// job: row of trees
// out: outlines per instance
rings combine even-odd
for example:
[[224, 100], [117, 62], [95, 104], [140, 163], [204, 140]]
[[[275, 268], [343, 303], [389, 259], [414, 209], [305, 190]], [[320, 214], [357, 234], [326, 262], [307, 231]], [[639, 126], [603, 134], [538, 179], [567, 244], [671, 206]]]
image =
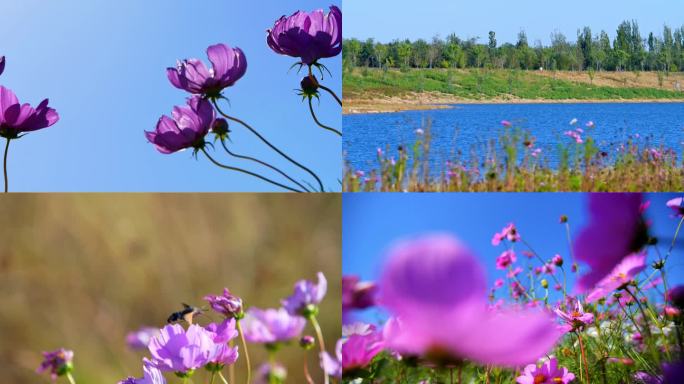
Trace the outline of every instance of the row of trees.
[[662, 35], [658, 36], [651, 32], [643, 39], [636, 21], [624, 21], [618, 26], [616, 35], [612, 42], [604, 30], [594, 36], [590, 27], [579, 28], [575, 42], [570, 41], [560, 32], [551, 33], [551, 46], [543, 46], [539, 40], [532, 47], [528, 42], [526, 31], [520, 30], [516, 44], [506, 43], [498, 46], [495, 32], [490, 30], [487, 43], [480, 43], [478, 37], [464, 40], [452, 33], [445, 40], [436, 35], [430, 42], [420, 39], [412, 42], [408, 40], [401, 41], [397, 40], [385, 44], [369, 39], [364, 42], [354, 39], [344, 39], [343, 44], [343, 56], [346, 66], [409, 68], [484, 68], [573, 70], [642, 71], [678, 71], [684, 68], [684, 26], [674, 30], [667, 26], [663, 28]]

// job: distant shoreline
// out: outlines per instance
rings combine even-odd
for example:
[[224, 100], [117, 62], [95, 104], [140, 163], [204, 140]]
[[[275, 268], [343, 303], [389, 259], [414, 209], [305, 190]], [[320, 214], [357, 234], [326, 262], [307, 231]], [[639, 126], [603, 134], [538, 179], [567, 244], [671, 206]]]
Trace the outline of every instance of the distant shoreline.
[[[380, 99], [343, 99], [343, 115], [392, 113], [408, 111], [451, 109], [456, 105], [461, 104], [478, 104], [482, 105], [495, 104], [578, 104], [601, 103], [619, 103], [630, 104], [653, 103], [684, 103], [684, 99], [563, 99], [556, 100], [548, 99], [492, 99], [478, 100], [468, 99], [446, 98], [434, 95], [425, 95], [418, 94], [403, 98], [395, 97]], [[424, 99], [432, 99], [434, 97], [435, 101], [427, 101]]]

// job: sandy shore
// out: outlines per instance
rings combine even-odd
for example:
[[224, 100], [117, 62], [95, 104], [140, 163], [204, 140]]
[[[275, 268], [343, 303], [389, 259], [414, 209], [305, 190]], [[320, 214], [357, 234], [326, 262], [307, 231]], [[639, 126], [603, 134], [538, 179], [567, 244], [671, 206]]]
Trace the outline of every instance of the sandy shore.
[[564, 99], [560, 100], [538, 99], [486, 99], [478, 100], [457, 98], [449, 95], [434, 93], [413, 93], [395, 97], [386, 97], [352, 98], [344, 97], [343, 102], [343, 114], [390, 113], [404, 111], [447, 109], [453, 108], [453, 104], [548, 104], [571, 103], [684, 103], [684, 99], [599, 99], [595, 100], [579, 99]]

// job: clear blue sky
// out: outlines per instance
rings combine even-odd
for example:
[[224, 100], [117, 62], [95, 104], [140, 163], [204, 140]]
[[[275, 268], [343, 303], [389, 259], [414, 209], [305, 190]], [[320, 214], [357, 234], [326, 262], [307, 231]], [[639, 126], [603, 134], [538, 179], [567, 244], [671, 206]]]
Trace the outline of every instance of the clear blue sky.
[[[54, 127], [31, 134], [12, 144], [10, 151], [10, 190], [15, 191], [270, 191], [272, 187], [260, 181], [216, 168], [205, 159], [196, 162], [189, 151], [163, 156], [145, 141], [143, 130], [153, 130], [159, 117], [170, 112], [174, 105], [183, 104], [187, 95], [168, 84], [165, 68], [175, 65], [177, 59], [195, 57], [206, 60], [205, 47], [220, 42], [242, 48], [247, 56], [248, 68], [246, 76], [224, 94], [232, 101], [231, 113], [249, 122], [296, 159], [317, 171], [329, 189], [340, 190], [341, 164], [341, 139], [315, 126], [305, 105], [293, 90], [299, 87], [300, 75], [288, 70], [296, 59], [275, 54], [266, 45], [266, 31], [280, 15], [341, 4], [339, 0], [257, 1], [219, 1], [186, 2], [162, 0], [60, 0], [3, 1], [0, 5], [0, 55], [7, 56], [7, 67], [0, 79], [0, 84], [14, 90], [21, 101], [35, 105], [47, 96], [62, 118]], [[235, 151], [253, 154], [279, 164], [286, 164], [238, 126], [234, 128]], [[341, 128], [341, 110], [330, 97], [322, 97], [319, 119], [336, 128]], [[341, 93], [341, 56], [323, 60], [335, 77], [324, 81], [329, 86]]]
[[603, 28], [612, 38], [619, 23], [625, 20], [637, 19], [644, 38], [650, 30], [660, 35], [664, 24], [680, 27], [684, 22], [681, 17], [684, 12], [684, 2], [667, 0], [579, 0], [566, 2], [533, 0], [512, 1], [508, 0], [473, 1], [455, 0], [422, 0], [418, 2], [411, 0], [344, 0], [344, 34], [346, 38], [374, 38], [378, 41], [387, 42], [396, 39], [431, 39], [436, 33], [443, 37], [455, 32], [460, 38], [480, 37], [482, 42], [486, 41], [490, 30], [496, 31], [498, 43], [514, 42], [520, 29], [527, 31], [528, 41], [532, 44], [538, 39], [545, 44], [550, 42], [550, 34], [555, 30], [562, 32], [571, 40], [575, 40], [577, 28], [589, 25], [596, 34]]
[[[564, 214], [569, 217], [572, 231], [575, 235], [586, 221], [586, 194], [576, 193], [440, 193], [417, 194], [361, 193], [352, 194], [348, 193], [343, 195], [343, 273], [359, 275], [366, 280], [376, 280], [381, 270], [387, 249], [398, 240], [433, 232], [447, 232], [459, 237], [479, 256], [486, 267], [490, 288], [496, 278], [504, 277], [504, 273], [495, 269], [495, 259], [505, 248], [491, 246], [491, 237], [510, 222], [514, 222], [522, 236], [544, 257], [548, 259], [558, 252], [569, 261], [568, 248], [564, 226], [559, 223], [559, 217]], [[661, 252], [665, 252], [672, 239], [678, 220], [671, 218], [670, 209], [665, 206], [666, 200], [679, 195], [663, 194], [650, 194], [651, 205], [647, 212], [648, 218], [653, 220], [652, 234], [661, 240]], [[684, 236], [681, 236], [668, 264], [669, 282], [684, 283]], [[572, 287], [572, 280], [568, 279], [568, 287]], [[526, 258], [520, 255], [519, 262]], [[377, 316], [373, 311], [368, 316]]]

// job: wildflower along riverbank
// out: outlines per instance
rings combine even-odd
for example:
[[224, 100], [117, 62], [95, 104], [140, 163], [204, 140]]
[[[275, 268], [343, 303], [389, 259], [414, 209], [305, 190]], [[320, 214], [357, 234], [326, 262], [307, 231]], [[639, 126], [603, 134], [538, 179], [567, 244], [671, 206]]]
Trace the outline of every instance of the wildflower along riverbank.
[[684, 73], [643, 72], [611, 72], [514, 70], [464, 69], [399, 69], [384, 70], [375, 68], [347, 69], [343, 77], [344, 113], [376, 113], [412, 110], [449, 108], [448, 104], [481, 103], [609, 102], [684, 102]]
[[415, 129], [413, 141], [393, 148], [379, 146], [376, 151], [374, 164], [362, 169], [348, 161], [345, 169], [343, 189], [350, 192], [368, 191], [429, 192], [463, 191], [474, 192], [501, 191], [597, 191], [601, 192], [680, 191], [684, 189], [684, 165], [676, 148], [670, 148], [649, 137], [636, 134], [628, 136], [624, 142], [598, 141], [593, 138], [599, 128], [593, 121], [582, 122], [572, 118], [566, 129], [558, 132], [557, 145], [541, 147], [535, 135], [507, 120], [501, 120], [500, 135], [468, 148], [457, 145], [449, 149], [446, 157], [432, 152], [433, 140], [430, 120], [421, 128]]

